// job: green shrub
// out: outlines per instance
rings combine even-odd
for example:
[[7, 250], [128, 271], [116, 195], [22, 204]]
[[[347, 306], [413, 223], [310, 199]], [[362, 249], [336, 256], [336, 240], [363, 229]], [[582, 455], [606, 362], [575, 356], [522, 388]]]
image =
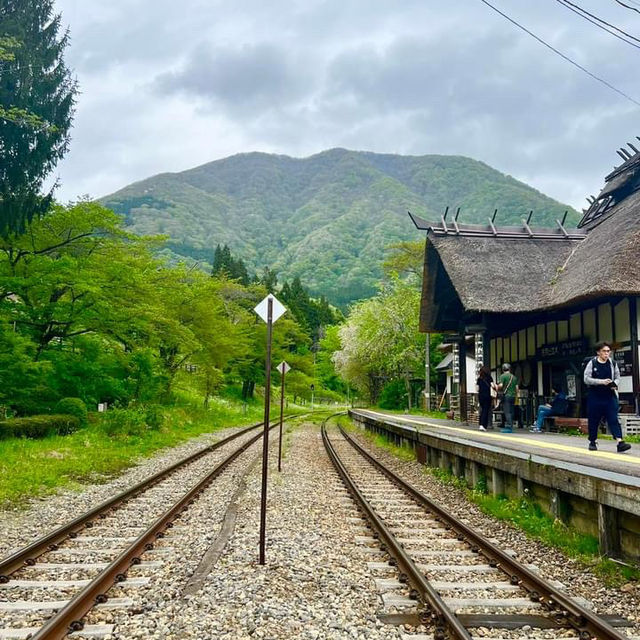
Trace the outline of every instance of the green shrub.
[[5, 421], [0, 422], [0, 439], [5, 439], [14, 437], [37, 438], [43, 438], [55, 435], [67, 435], [77, 430], [80, 425], [80, 421], [76, 416], [70, 415], [54, 415], [41, 415], [19, 418], [15, 418]]
[[124, 436], [137, 436], [142, 435], [147, 428], [145, 411], [114, 408], [103, 414], [102, 429], [106, 435], [111, 437]]
[[385, 385], [380, 394], [378, 405], [380, 408], [389, 409], [403, 409], [407, 407], [405, 382], [401, 380], [393, 380]]
[[71, 415], [77, 417], [81, 427], [87, 426], [88, 416], [87, 408], [82, 399], [75, 397], [67, 397], [62, 399], [55, 405], [54, 413], [60, 415]]
[[147, 425], [149, 429], [156, 430], [160, 430], [164, 423], [165, 418], [163, 408], [159, 405], [148, 405], [145, 410], [145, 420]]

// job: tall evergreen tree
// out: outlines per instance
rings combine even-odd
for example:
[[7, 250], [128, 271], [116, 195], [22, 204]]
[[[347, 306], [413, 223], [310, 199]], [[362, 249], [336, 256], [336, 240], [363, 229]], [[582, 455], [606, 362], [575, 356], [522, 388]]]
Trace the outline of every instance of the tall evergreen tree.
[[46, 212], [52, 200], [53, 190], [42, 196], [41, 189], [44, 180], [68, 148], [77, 85], [64, 63], [63, 54], [69, 40], [68, 32], [60, 34], [60, 15], [53, 14], [53, 0], [0, 0], [0, 137], [0, 233], [4, 235], [23, 229], [29, 220]]
[[229, 248], [226, 244], [222, 247], [218, 244], [214, 252], [214, 257], [212, 269], [212, 276], [223, 274], [229, 278], [237, 281], [246, 286], [251, 282], [245, 265], [241, 258], [234, 259]]
[[265, 287], [269, 293], [275, 293], [278, 282], [277, 279], [277, 272], [270, 269], [269, 267], [265, 266], [261, 277], [259, 281]]

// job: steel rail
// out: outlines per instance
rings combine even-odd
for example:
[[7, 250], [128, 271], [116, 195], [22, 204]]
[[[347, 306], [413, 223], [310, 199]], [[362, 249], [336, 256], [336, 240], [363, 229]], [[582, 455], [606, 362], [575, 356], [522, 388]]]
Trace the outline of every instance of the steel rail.
[[[108, 601], [107, 591], [115, 584], [126, 581], [126, 572], [131, 566], [139, 563], [141, 554], [152, 548], [155, 540], [164, 536], [166, 529], [173, 527], [173, 522], [207, 487], [226, 467], [263, 436], [262, 431], [242, 445], [219, 464], [162, 515], [124, 551], [50, 619], [32, 636], [32, 640], [61, 640], [74, 631], [81, 631], [84, 626], [83, 617], [97, 604]], [[279, 422], [270, 426], [270, 430], [275, 428]]]
[[173, 472], [243, 435], [262, 426], [264, 422], [260, 422], [227, 437], [191, 455], [160, 471], [130, 488], [96, 506], [91, 510], [8, 556], [0, 561], [0, 583], [6, 583], [10, 581], [11, 574], [24, 567], [34, 565], [37, 557], [51, 550], [55, 550], [60, 543], [70, 537], [75, 537], [82, 529], [91, 527], [94, 520], [111, 510], [119, 506], [138, 493], [149, 488]]
[[366, 459], [383, 473], [400, 488], [412, 496], [415, 500], [435, 514], [436, 518], [464, 538], [485, 557], [490, 565], [499, 569], [509, 576], [511, 584], [520, 586], [529, 592], [531, 600], [541, 603], [552, 612], [557, 611], [556, 621], [559, 625], [568, 624], [580, 632], [580, 640], [588, 640], [594, 637], [603, 640], [628, 640], [627, 636], [620, 633], [604, 620], [588, 609], [579, 605], [543, 578], [535, 573], [490, 542], [487, 538], [478, 533], [449, 513], [401, 478], [376, 459], [339, 426], [346, 440]]
[[327, 419], [323, 422], [322, 429], [323, 443], [334, 466], [356, 502], [366, 515], [369, 521], [386, 546], [386, 550], [394, 557], [400, 570], [401, 576], [405, 576], [415, 591], [418, 597], [427, 607], [429, 616], [435, 626], [434, 640], [445, 640], [448, 631], [457, 640], [471, 640], [471, 636], [452, 610], [448, 606], [412, 560], [360, 491], [344, 466], [329, 439], [326, 428]]

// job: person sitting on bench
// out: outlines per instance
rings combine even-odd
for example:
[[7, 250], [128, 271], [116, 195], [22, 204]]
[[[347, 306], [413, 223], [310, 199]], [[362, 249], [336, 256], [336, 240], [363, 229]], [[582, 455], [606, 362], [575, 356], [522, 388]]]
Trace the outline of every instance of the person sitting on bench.
[[552, 390], [553, 398], [550, 404], [549, 403], [538, 406], [537, 421], [531, 427], [530, 432], [535, 433], [541, 433], [545, 417], [554, 416], [560, 416], [566, 414], [568, 407], [567, 395], [562, 391], [554, 387]]

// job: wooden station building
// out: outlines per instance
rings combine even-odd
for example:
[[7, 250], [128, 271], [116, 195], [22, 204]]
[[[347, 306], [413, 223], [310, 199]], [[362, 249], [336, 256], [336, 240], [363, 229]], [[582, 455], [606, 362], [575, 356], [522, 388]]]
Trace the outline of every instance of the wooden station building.
[[604, 188], [585, 211], [577, 228], [565, 228], [564, 219], [554, 228], [530, 227], [531, 215], [518, 226], [495, 226], [495, 215], [484, 225], [458, 224], [457, 217], [430, 222], [410, 214], [417, 229], [427, 230], [420, 321], [422, 332], [444, 332], [455, 347], [453, 409], [459, 418], [466, 422], [468, 398], [476, 389], [465, 389], [465, 353], [469, 348], [469, 335], [474, 337], [476, 368], [488, 363], [495, 380], [503, 363], [509, 362], [521, 385], [523, 407], [527, 407], [526, 420], [532, 421], [536, 405], [550, 395], [552, 386], [564, 389], [570, 400], [570, 414], [586, 416], [582, 376], [585, 360], [595, 354], [594, 345], [601, 340], [612, 341], [622, 377], [620, 387], [621, 413], [639, 413], [640, 370], [639, 334], [640, 274], [640, 151], [630, 144], [631, 151], [619, 150], [623, 163], [606, 176]]

